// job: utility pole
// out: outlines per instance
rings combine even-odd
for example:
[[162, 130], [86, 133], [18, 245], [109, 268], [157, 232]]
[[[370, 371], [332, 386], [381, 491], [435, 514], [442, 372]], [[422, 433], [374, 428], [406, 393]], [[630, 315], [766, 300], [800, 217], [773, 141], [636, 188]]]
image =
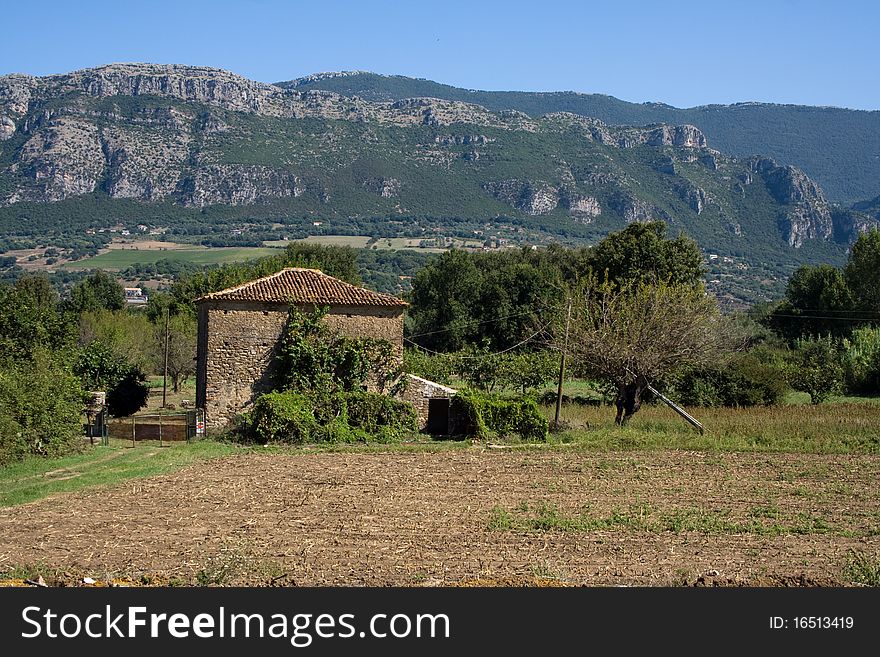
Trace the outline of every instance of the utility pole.
[[165, 319], [164, 344], [164, 356], [163, 379], [163, 395], [162, 408], [166, 407], [167, 386], [168, 368], [169, 338], [169, 324], [170, 308], [166, 306]]
[[562, 399], [562, 395], [566, 356], [568, 345], [569, 328], [572, 309], [572, 300], [570, 296], [568, 299], [566, 320], [564, 338], [564, 344], [561, 355], [558, 382], [557, 398], [556, 402], [554, 426], [557, 430], [559, 428]]

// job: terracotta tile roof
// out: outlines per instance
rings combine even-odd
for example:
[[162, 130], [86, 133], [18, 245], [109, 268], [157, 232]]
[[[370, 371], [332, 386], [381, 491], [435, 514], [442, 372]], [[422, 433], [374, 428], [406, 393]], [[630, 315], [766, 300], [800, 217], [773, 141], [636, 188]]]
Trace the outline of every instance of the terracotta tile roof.
[[404, 307], [408, 304], [397, 297], [364, 289], [325, 274], [317, 269], [287, 268], [275, 274], [203, 296], [195, 301], [251, 301], [256, 302], [359, 306]]

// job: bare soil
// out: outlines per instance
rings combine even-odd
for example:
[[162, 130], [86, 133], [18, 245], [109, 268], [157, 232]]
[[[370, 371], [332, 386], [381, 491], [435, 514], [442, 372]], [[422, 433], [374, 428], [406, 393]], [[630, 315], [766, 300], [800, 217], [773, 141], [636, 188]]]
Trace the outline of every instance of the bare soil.
[[[56, 583], [73, 584], [85, 574], [98, 578], [159, 583], [326, 585], [523, 585], [530, 584], [667, 586], [671, 585], [796, 586], [848, 584], [845, 567], [852, 550], [880, 555], [880, 457], [831, 455], [702, 453], [674, 451], [613, 453], [570, 450], [494, 450], [478, 447], [432, 452], [243, 454], [197, 464], [174, 473], [51, 498], [0, 511], [0, 568], [33, 564], [60, 571]], [[619, 522], [601, 530], [496, 526], [499, 510], [521, 519], [540, 506], [555, 509], [559, 516], [605, 518], [638, 512], [655, 520], [677, 512], [733, 522], [753, 521], [788, 527], [782, 533], [705, 528], [695, 531]]]

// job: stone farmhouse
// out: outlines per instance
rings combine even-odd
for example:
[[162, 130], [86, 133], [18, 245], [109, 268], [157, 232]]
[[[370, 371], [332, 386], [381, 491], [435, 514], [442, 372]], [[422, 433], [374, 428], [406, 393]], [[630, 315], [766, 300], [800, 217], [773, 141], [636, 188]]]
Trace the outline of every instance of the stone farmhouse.
[[[293, 305], [308, 313], [318, 306], [329, 308], [324, 320], [333, 331], [354, 338], [368, 337], [388, 340], [403, 358], [403, 312], [408, 304], [397, 297], [368, 290], [329, 276], [316, 269], [288, 268], [275, 274], [224, 290], [208, 294], [196, 300], [198, 312], [197, 380], [196, 401], [198, 407], [204, 409], [207, 429], [216, 429], [225, 426], [262, 394], [270, 390], [275, 349], [287, 319], [288, 307]], [[401, 397], [415, 404], [423, 428], [428, 428], [437, 433], [447, 433], [449, 400], [455, 390], [410, 376]]]

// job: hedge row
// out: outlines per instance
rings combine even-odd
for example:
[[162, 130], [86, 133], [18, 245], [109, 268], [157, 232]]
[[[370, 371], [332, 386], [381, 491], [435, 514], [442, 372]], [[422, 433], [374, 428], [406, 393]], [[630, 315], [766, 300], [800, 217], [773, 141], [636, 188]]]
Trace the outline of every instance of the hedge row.
[[494, 434], [500, 437], [505, 437], [517, 434], [523, 439], [538, 440], [546, 440], [548, 433], [548, 421], [541, 414], [536, 402], [530, 398], [512, 400], [491, 394], [482, 394], [467, 390], [462, 390], [452, 398], [450, 411], [456, 424], [455, 433], [471, 435], [484, 440]]

